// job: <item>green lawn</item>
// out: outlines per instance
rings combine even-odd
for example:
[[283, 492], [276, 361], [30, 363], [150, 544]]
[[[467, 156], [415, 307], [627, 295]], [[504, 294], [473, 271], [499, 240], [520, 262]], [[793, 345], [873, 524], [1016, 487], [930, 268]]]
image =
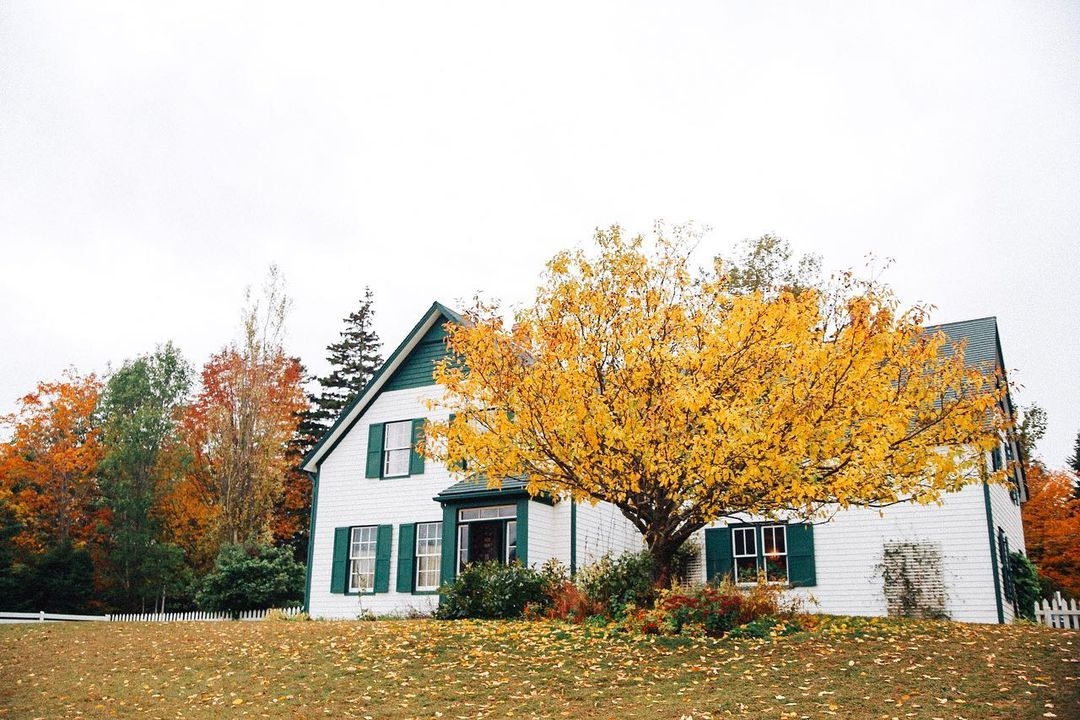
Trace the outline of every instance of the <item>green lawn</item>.
[[817, 630], [774, 640], [724, 640], [642, 637], [560, 624], [538, 623], [403, 621], [367, 622], [260, 622], [141, 624], [112, 623], [0, 625], [0, 718], [142, 717], [165, 718], [269, 717], [422, 718], [539, 717], [606, 718], [967, 718], [1080, 718], [1080, 634], [1027, 625], [993, 626], [835, 618], [825, 620]]

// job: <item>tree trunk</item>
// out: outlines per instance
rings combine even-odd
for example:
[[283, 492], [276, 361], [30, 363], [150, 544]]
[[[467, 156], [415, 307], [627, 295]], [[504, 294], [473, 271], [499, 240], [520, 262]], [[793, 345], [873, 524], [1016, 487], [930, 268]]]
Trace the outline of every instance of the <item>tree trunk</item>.
[[652, 581], [654, 586], [660, 588], [669, 588], [674, 580], [672, 570], [674, 556], [680, 544], [673, 542], [669, 537], [654, 537], [645, 539], [653, 561], [652, 570]]

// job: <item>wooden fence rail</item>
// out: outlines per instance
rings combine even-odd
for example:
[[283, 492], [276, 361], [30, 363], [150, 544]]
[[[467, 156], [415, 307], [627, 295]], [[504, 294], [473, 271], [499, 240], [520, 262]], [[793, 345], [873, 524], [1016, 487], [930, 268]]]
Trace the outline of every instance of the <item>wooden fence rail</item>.
[[1056, 628], [1071, 629], [1080, 629], [1080, 601], [1074, 600], [1065, 600], [1060, 593], [1055, 593], [1055, 597], [1050, 600], [1044, 600], [1036, 603], [1035, 614], [1037, 622]]
[[[210, 612], [198, 611], [167, 613], [127, 613], [100, 615], [83, 615], [48, 613], [42, 611], [36, 613], [0, 612], [0, 623], [13, 623], [67, 621], [149, 622], [212, 621], [232, 620], [233, 616], [227, 612]], [[267, 609], [242, 611], [237, 619], [245, 621], [259, 620], [264, 618], [273, 610]], [[302, 611], [302, 607], [276, 608], [286, 617], [298, 616]]]

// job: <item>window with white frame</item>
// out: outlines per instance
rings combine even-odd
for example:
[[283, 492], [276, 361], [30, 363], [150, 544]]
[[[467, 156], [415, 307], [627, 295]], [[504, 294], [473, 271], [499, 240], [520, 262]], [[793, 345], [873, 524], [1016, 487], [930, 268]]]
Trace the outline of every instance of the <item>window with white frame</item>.
[[758, 569], [757, 560], [756, 528], [752, 526], [732, 528], [734, 574], [737, 583], [747, 583], [756, 582]]
[[437, 591], [440, 581], [441, 546], [442, 522], [431, 523], [417, 523], [416, 528], [415, 555], [415, 590], [420, 591]]
[[782, 525], [762, 526], [762, 544], [765, 575], [768, 582], [788, 582], [788, 558], [786, 536], [786, 527]]
[[460, 573], [464, 571], [469, 559], [469, 524], [462, 524], [458, 526], [458, 565], [457, 572]]
[[407, 421], [385, 423], [384, 434], [383, 459], [383, 478], [409, 476], [409, 465], [412, 446], [412, 421]]
[[351, 528], [349, 552], [349, 592], [358, 593], [374, 592], [374, 581], [378, 526], [364, 526]]
[[517, 524], [516, 520], [506, 522], [505, 557], [506, 564], [513, 564], [517, 559]]

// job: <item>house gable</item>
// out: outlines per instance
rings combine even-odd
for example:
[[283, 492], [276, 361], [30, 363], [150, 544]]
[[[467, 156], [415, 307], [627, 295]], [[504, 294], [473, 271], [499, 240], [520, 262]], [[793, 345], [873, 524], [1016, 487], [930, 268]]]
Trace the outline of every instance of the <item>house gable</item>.
[[445, 324], [435, 323], [424, 335], [396, 369], [384, 385], [383, 390], [388, 391], [417, 388], [436, 384], [433, 377], [435, 364], [447, 355]]
[[[334, 424], [303, 459], [299, 468], [309, 473], [316, 473], [322, 462], [357, 422], [365, 411], [384, 390], [422, 387], [435, 384], [431, 374], [436, 360], [446, 354], [445, 343], [446, 332], [444, 326], [447, 322], [462, 323], [463, 317], [439, 303], [435, 302], [364, 387], [347, 406]], [[426, 367], [426, 382], [422, 379]]]

